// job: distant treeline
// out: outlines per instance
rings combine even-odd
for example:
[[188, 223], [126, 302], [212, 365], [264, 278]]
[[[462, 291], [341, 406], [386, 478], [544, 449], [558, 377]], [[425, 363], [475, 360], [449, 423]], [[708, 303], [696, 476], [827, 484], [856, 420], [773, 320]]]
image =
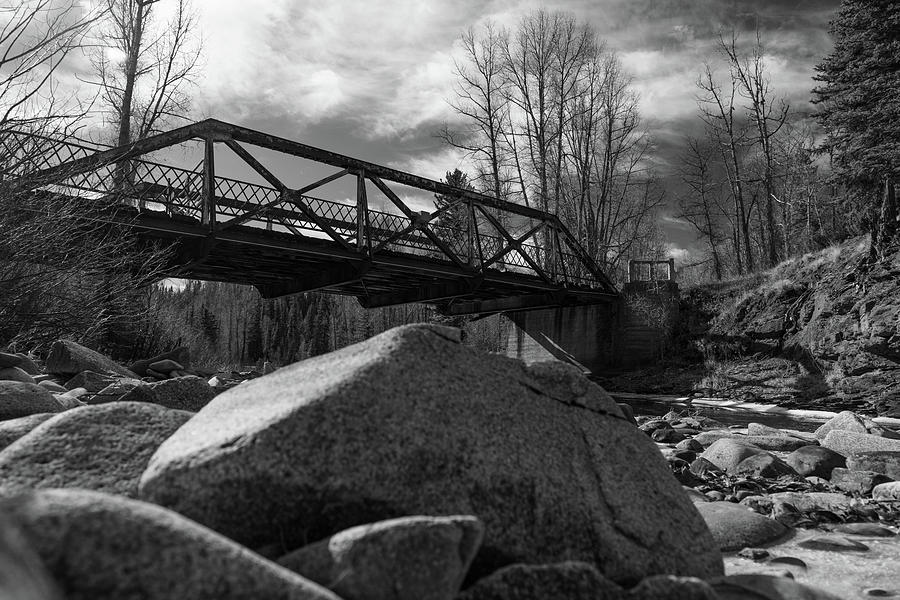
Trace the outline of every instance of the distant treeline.
[[152, 287], [146, 299], [148, 312], [142, 331], [136, 332], [131, 345], [131, 353], [148, 355], [182, 345], [190, 347], [197, 363], [210, 368], [260, 366], [266, 361], [280, 366], [321, 354], [361, 341], [398, 325], [416, 322], [429, 322], [464, 327], [470, 344], [489, 351], [498, 351], [509, 326], [497, 316], [473, 321], [443, 317], [427, 305], [413, 304], [365, 310], [353, 298], [319, 293], [307, 293], [266, 300], [252, 287], [221, 283], [188, 281], [184, 287], [163, 284]]

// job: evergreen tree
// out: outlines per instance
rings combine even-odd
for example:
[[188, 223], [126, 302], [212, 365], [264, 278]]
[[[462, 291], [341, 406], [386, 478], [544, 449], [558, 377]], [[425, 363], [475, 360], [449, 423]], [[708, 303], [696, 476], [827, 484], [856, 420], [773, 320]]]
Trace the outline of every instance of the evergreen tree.
[[209, 310], [205, 305], [202, 309], [200, 320], [200, 326], [204, 337], [211, 346], [215, 346], [218, 342], [219, 334], [219, 324], [215, 314]]
[[[859, 215], [861, 227], [875, 233], [879, 227], [879, 215], [885, 211], [879, 202], [879, 192], [888, 180], [900, 181], [900, 3], [886, 0], [843, 0], [837, 16], [831, 24], [831, 32], [835, 42], [834, 50], [817, 67], [816, 80], [822, 83], [812, 91], [820, 110], [817, 117], [827, 133], [825, 147], [833, 158], [833, 168], [836, 181], [846, 186], [854, 205], [847, 212], [848, 216]], [[884, 194], [885, 202], [891, 194]]]
[[[462, 257], [466, 257], [466, 247], [468, 220], [466, 212], [467, 204], [459, 201], [458, 196], [435, 194], [435, 209], [443, 211], [436, 220], [440, 237], [445, 241], [449, 242], [456, 251], [462, 253]], [[449, 185], [464, 190], [470, 190], [474, 189], [466, 173], [457, 168], [447, 172], [444, 182]]]
[[[446, 172], [446, 176], [443, 182], [450, 186], [463, 190], [475, 190], [466, 173], [457, 168], [452, 171]], [[440, 194], [435, 194], [435, 207], [439, 210], [449, 206], [459, 198]], [[460, 211], [458, 207], [449, 210], [447, 214], [457, 215], [461, 212], [464, 217], [464, 211]]]

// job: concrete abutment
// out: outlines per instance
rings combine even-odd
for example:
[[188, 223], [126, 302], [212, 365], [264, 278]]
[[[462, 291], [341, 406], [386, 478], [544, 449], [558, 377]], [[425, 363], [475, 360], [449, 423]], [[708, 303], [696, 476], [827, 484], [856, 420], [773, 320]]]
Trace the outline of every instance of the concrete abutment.
[[679, 293], [677, 283], [669, 279], [628, 283], [624, 285], [620, 297], [614, 302], [587, 306], [565, 307], [513, 312], [505, 314], [515, 327], [509, 327], [504, 350], [506, 355], [530, 362], [555, 359], [571, 363], [591, 373], [601, 374], [653, 363], [663, 358], [672, 346], [674, 332], [678, 317]]

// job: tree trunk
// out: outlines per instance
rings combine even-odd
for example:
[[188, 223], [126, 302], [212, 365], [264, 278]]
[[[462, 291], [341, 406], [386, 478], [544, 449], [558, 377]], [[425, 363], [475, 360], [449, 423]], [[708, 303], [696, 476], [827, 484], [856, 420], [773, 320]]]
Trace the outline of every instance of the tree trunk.
[[[136, 82], [139, 58], [143, 32], [145, 4], [145, 0], [136, 0], [136, 12], [129, 50], [125, 66], [125, 79], [121, 105], [119, 109], [119, 124], [117, 140], [117, 146], [123, 146], [131, 143], [131, 125], [134, 88]], [[133, 178], [130, 166], [130, 161], [123, 161], [117, 164], [114, 180], [115, 187], [120, 188]]]

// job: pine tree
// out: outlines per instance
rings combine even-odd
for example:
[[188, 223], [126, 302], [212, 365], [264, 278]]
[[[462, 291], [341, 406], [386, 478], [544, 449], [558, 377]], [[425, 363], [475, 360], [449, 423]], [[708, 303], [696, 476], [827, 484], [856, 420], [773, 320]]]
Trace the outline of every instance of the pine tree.
[[[439, 228], [438, 233], [443, 240], [449, 242], [455, 251], [462, 253], [465, 257], [465, 247], [468, 236], [467, 229], [468, 225], [467, 210], [467, 203], [459, 202], [459, 197], [435, 194], [435, 208], [439, 211], [443, 211], [438, 217], [436, 221]], [[474, 189], [466, 173], [457, 168], [447, 172], [444, 182], [449, 185], [464, 190], [470, 190]]]
[[219, 335], [219, 324], [215, 314], [205, 306], [203, 306], [200, 318], [200, 327], [204, 337], [210, 345], [214, 347], [217, 344]]
[[824, 145], [832, 156], [835, 180], [848, 188], [853, 204], [847, 216], [859, 215], [862, 227], [874, 233], [880, 228], [879, 217], [884, 211], [879, 200], [886, 181], [900, 182], [900, 3], [886, 0], [843, 0], [837, 16], [831, 24], [831, 32], [835, 42], [834, 50], [816, 67], [819, 86], [812, 91], [820, 109], [817, 117], [828, 135]]

